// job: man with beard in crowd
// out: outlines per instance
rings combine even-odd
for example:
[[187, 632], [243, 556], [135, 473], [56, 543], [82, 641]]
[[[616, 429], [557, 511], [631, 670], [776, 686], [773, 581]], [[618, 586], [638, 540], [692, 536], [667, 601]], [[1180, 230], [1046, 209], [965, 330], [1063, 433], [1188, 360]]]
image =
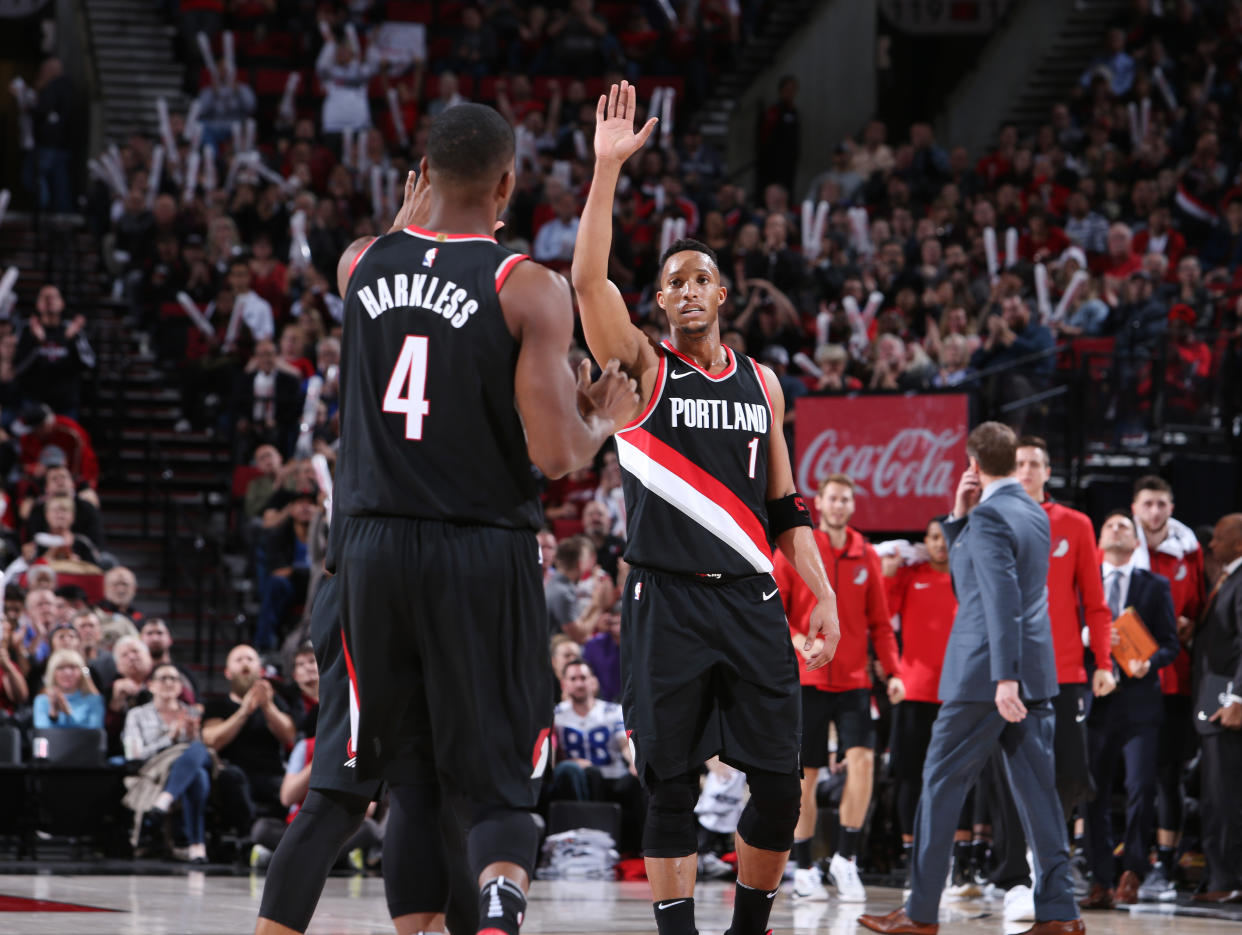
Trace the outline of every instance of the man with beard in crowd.
[[264, 676], [258, 653], [250, 645], [240, 644], [231, 649], [226, 660], [225, 675], [230, 685], [229, 696], [206, 703], [204, 710], [202, 732], [203, 743], [218, 753], [227, 764], [216, 779], [223, 797], [226, 822], [241, 831], [248, 830], [259, 813], [281, 814], [282, 809], [279, 792], [284, 773], [282, 758], [284, 750], [291, 746], [296, 736], [294, 723], [283, 700], [275, 692], [271, 683]]

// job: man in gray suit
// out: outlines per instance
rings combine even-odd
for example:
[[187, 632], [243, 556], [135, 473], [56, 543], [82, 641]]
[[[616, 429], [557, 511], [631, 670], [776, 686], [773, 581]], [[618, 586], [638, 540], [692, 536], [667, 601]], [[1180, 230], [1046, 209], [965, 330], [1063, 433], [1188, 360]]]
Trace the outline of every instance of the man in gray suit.
[[875, 932], [936, 935], [939, 903], [949, 866], [953, 837], [964, 798], [990, 755], [998, 746], [1002, 750], [1022, 825], [1034, 854], [1036, 922], [1029, 935], [1070, 935], [1085, 932], [1072, 891], [1066, 830], [1056, 790], [1053, 747], [1055, 713], [1049, 700], [1058, 690], [1046, 591], [1051, 531], [1046, 514], [1025, 492], [1015, 477], [1017, 440], [1009, 427], [990, 421], [975, 428], [966, 440], [970, 465], [960, 481], [952, 516], [942, 524], [950, 546], [950, 568], [959, 605], [945, 657], [939, 691], [943, 703], [934, 727], [923, 775], [923, 789], [916, 817], [910, 899], [905, 906], [885, 916], [861, 915], [859, 923]]

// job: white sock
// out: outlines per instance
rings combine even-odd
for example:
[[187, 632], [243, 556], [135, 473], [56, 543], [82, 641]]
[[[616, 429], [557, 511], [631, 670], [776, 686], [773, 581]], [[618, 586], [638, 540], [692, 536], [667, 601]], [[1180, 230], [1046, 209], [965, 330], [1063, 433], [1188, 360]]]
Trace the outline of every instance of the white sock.
[[162, 791], [157, 797], [154, 803], [154, 807], [160, 811], [169, 812], [174, 800], [172, 795], [166, 791]]

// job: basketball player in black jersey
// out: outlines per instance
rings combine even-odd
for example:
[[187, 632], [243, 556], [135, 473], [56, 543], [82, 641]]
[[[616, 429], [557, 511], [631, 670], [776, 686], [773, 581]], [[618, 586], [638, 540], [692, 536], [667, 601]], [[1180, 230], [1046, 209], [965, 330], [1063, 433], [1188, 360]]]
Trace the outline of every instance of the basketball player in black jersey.
[[616, 434], [630, 532], [625, 557], [632, 567], [623, 598], [622, 652], [623, 706], [639, 773], [651, 796], [643, 844], [660, 935], [694, 934], [693, 894], [697, 861], [694, 811], [700, 765], [713, 754], [747, 773], [751, 796], [737, 828], [738, 883], [730, 935], [762, 935], [792, 843], [800, 805], [800, 693], [797, 667], [772, 570], [771, 542], [775, 540], [818, 599], [803, 652], [812, 668], [831, 660], [839, 635], [834, 595], [816, 547], [806, 506], [797, 498], [783, 430], [783, 396], [774, 373], [721, 345], [717, 311], [725, 296], [714, 252], [697, 241], [679, 240], [662, 256], [657, 300], [668, 316], [673, 339], [656, 345], [632, 323], [620, 293], [607, 278], [614, 194], [622, 163], [645, 143], [656, 120], [634, 133], [635, 89], [624, 82], [599, 101], [595, 136], [596, 170], [578, 232], [572, 272], [588, 346], [597, 360], [615, 359], [639, 385], [641, 401], [631, 422]]
[[554, 478], [585, 464], [637, 405], [636, 385], [611, 362], [593, 385], [580, 370], [577, 385], [567, 363], [573, 314], [564, 278], [499, 246], [492, 235], [514, 185], [514, 138], [509, 124], [489, 107], [465, 103], [442, 114], [432, 123], [417, 189], [407, 182], [407, 202], [389, 234], [353, 243], [341, 259], [337, 272], [345, 302], [340, 382], [341, 432], [327, 561], [339, 614], [341, 657], [320, 688], [337, 702], [322, 705], [309, 795], [272, 860], [256, 932], [304, 932], [340, 845], [358, 825], [380, 780], [387, 781], [423, 885], [413, 894], [388, 892], [397, 933], [442, 931], [449, 886], [441, 844], [441, 811], [450, 803], [467, 818], [467, 855], [479, 886], [480, 934], [517, 935], [538, 837], [530, 811], [549, 755], [544, 601], [536, 529], [541, 517], [530, 464]]

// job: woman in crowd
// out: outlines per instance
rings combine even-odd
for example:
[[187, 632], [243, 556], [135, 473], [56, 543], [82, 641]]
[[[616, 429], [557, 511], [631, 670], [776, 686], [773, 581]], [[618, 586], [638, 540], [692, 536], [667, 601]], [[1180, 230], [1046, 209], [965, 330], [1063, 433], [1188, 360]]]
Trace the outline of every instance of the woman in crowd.
[[[180, 801], [183, 825], [188, 844], [187, 859], [192, 863], [206, 863], [205, 832], [205, 809], [211, 785], [212, 765], [211, 753], [200, 739], [201, 713], [181, 700], [182, 676], [172, 663], [162, 663], [153, 669], [148, 685], [154, 700], [129, 710], [122, 735], [127, 760], [144, 762], [143, 772], [150, 778], [165, 776], [163, 788], [147, 811], [167, 815], [175, 801]], [[158, 763], [153, 763], [153, 758], [171, 748], [175, 748]]]
[[104, 725], [104, 704], [81, 654], [73, 649], [59, 649], [52, 654], [47, 664], [45, 689], [35, 698], [33, 716], [35, 728], [73, 727], [102, 729]]

